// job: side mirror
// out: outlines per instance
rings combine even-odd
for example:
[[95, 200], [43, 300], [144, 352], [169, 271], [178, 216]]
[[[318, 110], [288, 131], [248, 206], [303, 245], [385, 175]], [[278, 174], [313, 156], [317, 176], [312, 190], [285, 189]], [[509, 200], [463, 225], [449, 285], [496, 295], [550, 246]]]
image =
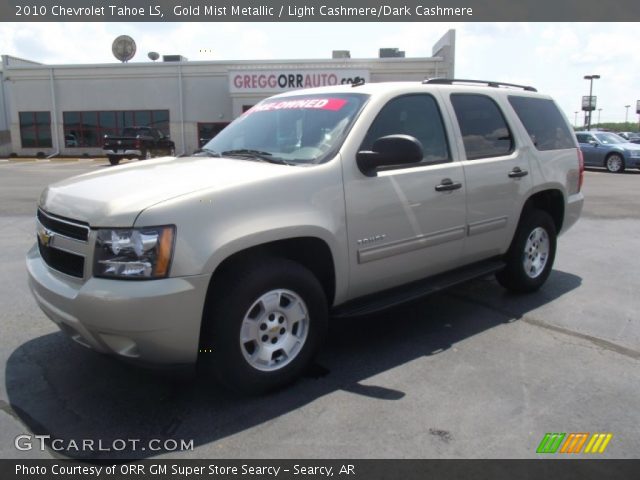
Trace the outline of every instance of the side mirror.
[[591, 139], [587, 141], [589, 142], [588, 143], [593, 146], [595, 147], [599, 145], [598, 144], [595, 140]]
[[420, 162], [423, 158], [423, 151], [421, 143], [414, 137], [408, 135], [396, 134], [378, 138], [373, 144], [372, 151], [361, 151], [356, 154], [356, 161], [358, 166], [362, 173], [368, 176], [374, 176], [378, 167], [394, 165], [400, 165]]

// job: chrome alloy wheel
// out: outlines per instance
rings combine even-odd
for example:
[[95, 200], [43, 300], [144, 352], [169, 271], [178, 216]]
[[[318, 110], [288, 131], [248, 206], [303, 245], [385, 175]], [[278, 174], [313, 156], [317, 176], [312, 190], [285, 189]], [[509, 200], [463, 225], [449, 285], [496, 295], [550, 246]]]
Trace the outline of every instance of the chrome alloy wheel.
[[293, 291], [282, 289], [267, 292], [257, 299], [248, 310], [243, 319], [240, 331], [240, 346], [245, 360], [254, 368], [261, 371], [275, 371], [281, 369], [295, 359], [302, 349], [307, 338], [310, 321], [307, 306], [300, 296]]
[[623, 161], [620, 155], [614, 154], [608, 157], [606, 161], [606, 167], [608, 171], [613, 173], [617, 173], [621, 171], [623, 167]]
[[550, 239], [545, 229], [541, 227], [537, 227], [528, 236], [523, 254], [523, 265], [526, 275], [532, 279], [537, 277], [543, 272], [549, 257], [550, 247]]

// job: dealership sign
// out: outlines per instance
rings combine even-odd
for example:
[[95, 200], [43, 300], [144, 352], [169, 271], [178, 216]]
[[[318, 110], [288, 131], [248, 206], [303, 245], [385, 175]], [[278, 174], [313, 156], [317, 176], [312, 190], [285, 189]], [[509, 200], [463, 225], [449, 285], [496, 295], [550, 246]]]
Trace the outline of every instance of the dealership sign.
[[345, 84], [349, 84], [363, 80], [369, 82], [369, 70], [323, 69], [311, 69], [287, 70], [273, 71], [261, 70], [231, 71], [229, 75], [230, 93], [251, 93], [278, 92], [290, 90]]
[[593, 111], [596, 109], [597, 97], [595, 96], [583, 96], [582, 99], [582, 110], [585, 111]]

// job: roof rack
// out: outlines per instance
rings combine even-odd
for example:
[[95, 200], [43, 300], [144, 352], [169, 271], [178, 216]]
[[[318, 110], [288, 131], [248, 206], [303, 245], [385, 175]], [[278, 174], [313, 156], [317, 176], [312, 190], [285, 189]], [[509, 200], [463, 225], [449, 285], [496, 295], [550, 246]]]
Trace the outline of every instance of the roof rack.
[[502, 82], [491, 81], [481, 80], [459, 79], [441, 78], [429, 78], [431, 79], [426, 79], [421, 83], [426, 84], [446, 84], [450, 85], [454, 83], [463, 83], [480, 84], [484, 84], [490, 87], [498, 88], [503, 87], [511, 87], [520, 88], [527, 91], [537, 92], [537, 89], [531, 86], [520, 85]]

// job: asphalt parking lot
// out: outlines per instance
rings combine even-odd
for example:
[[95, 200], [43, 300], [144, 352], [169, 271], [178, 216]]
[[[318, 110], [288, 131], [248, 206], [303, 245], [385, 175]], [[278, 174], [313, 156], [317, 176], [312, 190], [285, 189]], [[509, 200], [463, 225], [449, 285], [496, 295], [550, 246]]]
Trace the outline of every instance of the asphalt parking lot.
[[[244, 398], [228, 393], [205, 379], [189, 379], [133, 367], [87, 350], [68, 340], [38, 309], [27, 288], [24, 255], [34, 241], [34, 211], [40, 191], [50, 182], [80, 173], [109, 167], [104, 160], [0, 162], [0, 362], [0, 458], [49, 458], [53, 457], [130, 458], [536, 458], [535, 451], [546, 432], [608, 432], [614, 435], [602, 458], [637, 458], [640, 451], [639, 369], [640, 365], [640, 254], [640, 212], [636, 195], [640, 187], [640, 170], [616, 175], [596, 170], [585, 172], [585, 209], [579, 223], [561, 237], [554, 271], [542, 290], [526, 297], [508, 294], [491, 278], [480, 279], [380, 315], [332, 323], [328, 340], [315, 365], [301, 381], [281, 392], [259, 398]], [[62, 450], [34, 443], [32, 450], [17, 450], [13, 440], [21, 434], [50, 435]], [[118, 439], [138, 440], [121, 451], [106, 451]], [[172, 441], [193, 442], [193, 450], [175, 451]], [[95, 451], [81, 451], [71, 446], [93, 439]]]

